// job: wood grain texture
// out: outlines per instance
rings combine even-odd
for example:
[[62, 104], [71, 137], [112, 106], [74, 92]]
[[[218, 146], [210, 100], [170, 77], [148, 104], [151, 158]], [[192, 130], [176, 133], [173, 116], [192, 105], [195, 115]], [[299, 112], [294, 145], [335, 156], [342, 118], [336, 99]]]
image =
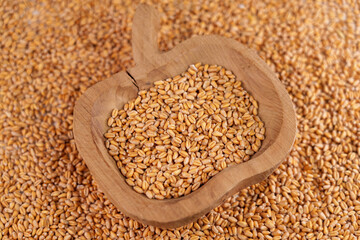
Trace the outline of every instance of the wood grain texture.
[[219, 205], [226, 199], [241, 189], [261, 181], [271, 174], [285, 158], [289, 152], [294, 142], [296, 130], [296, 121], [295, 114], [291, 100], [284, 87], [265, 63], [251, 50], [234, 40], [218, 36], [198, 36], [185, 41], [169, 51], [162, 53], [157, 50], [157, 31], [159, 27], [159, 17], [155, 9], [146, 5], [140, 5], [134, 17], [133, 28], [133, 50], [136, 66], [127, 72], [135, 79], [138, 87], [143, 90], [151, 87], [153, 82], [177, 75], [185, 71], [189, 65], [198, 62], [221, 65], [230, 70], [236, 75], [237, 79], [242, 81], [244, 87], [259, 103], [259, 114], [266, 126], [266, 137], [263, 142], [261, 149], [247, 162], [229, 167], [214, 176], [205, 184], [197, 190], [184, 197], [163, 200], [149, 199], [142, 194], [137, 193], [128, 185], [105, 147], [103, 135], [107, 129], [106, 122], [113, 108], [121, 108], [128, 101], [135, 98], [138, 90], [127, 73], [121, 72], [104, 81], [97, 83], [86, 91], [76, 103], [74, 113], [74, 136], [79, 151], [101, 189], [115, 206], [126, 215], [143, 223], [165, 228], [173, 228], [181, 226], [195, 220]]

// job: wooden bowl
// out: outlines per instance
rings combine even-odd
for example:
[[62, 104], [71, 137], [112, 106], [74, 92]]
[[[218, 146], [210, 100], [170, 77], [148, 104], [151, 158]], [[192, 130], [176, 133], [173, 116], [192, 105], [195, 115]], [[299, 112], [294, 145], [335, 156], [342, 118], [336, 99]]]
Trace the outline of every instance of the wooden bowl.
[[[157, 11], [148, 5], [140, 5], [134, 17], [133, 28], [133, 52], [136, 66], [126, 72], [119, 72], [108, 79], [98, 83], [88, 89], [77, 101], [74, 110], [74, 134], [77, 147], [100, 188], [117, 208], [126, 215], [143, 223], [165, 228], [175, 228], [191, 222], [205, 214], [241, 189], [257, 183], [265, 179], [285, 159], [293, 144], [296, 131], [296, 121], [295, 114], [291, 100], [284, 87], [265, 63], [251, 50], [234, 40], [218, 36], [197, 36], [183, 42], [168, 52], [160, 53], [157, 47], [157, 34], [160, 23]], [[249, 161], [226, 168], [197, 190], [180, 198], [163, 200], [149, 199], [144, 195], [136, 192], [126, 184], [125, 179], [105, 147], [103, 134], [108, 130], [107, 121], [113, 108], [121, 108], [127, 102], [137, 96], [138, 89], [147, 89], [156, 81], [175, 76], [185, 71], [189, 65], [198, 62], [209, 64], [218, 64], [232, 71], [243, 84], [244, 88], [259, 102], [259, 114], [266, 126], [266, 135], [261, 148]]]

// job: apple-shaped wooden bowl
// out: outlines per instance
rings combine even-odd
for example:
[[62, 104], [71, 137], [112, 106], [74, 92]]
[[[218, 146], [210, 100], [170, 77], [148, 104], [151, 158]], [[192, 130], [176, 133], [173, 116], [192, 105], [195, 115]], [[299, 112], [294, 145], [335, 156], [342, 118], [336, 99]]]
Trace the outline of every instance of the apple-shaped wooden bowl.
[[[160, 24], [158, 13], [155, 9], [147, 5], [140, 5], [134, 15], [132, 39], [133, 53], [136, 66], [125, 72], [119, 72], [108, 79], [100, 82], [91, 87], [77, 100], [74, 111], [74, 136], [80, 154], [85, 161], [100, 188], [117, 208], [126, 215], [143, 223], [165, 228], [173, 228], [181, 226], [195, 220], [219, 205], [226, 199], [241, 189], [264, 180], [285, 159], [293, 144], [296, 131], [296, 121], [295, 114], [291, 100], [284, 87], [265, 63], [251, 50], [234, 40], [218, 36], [197, 36], [183, 42], [169, 51], [162, 53], [157, 50], [157, 34]], [[124, 177], [117, 167], [113, 158], [109, 155], [104, 143], [105, 139], [103, 135], [108, 130], [107, 121], [113, 108], [121, 108], [126, 103], [137, 96], [138, 89], [146, 89], [152, 86], [153, 82], [175, 76], [185, 71], [189, 65], [197, 62], [220, 65], [232, 71], [238, 79], [242, 81], [244, 88], [259, 102], [259, 114], [266, 126], [266, 136], [259, 151], [248, 161], [225, 169], [213, 177], [196, 191], [180, 198], [163, 200], [149, 199], [144, 195], [136, 192], [126, 183]]]

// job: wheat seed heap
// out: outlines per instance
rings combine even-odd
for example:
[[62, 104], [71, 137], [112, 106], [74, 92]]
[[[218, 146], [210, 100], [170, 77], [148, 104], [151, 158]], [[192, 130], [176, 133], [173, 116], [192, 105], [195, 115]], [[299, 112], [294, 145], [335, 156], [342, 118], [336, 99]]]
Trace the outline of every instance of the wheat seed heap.
[[288, 157], [270, 177], [258, 184], [246, 188], [228, 198], [226, 202], [188, 225], [174, 229], [164, 229], [142, 224], [120, 212], [99, 189], [75, 145], [72, 130], [74, 103], [86, 89], [118, 72], [132, 67], [131, 26], [135, 9], [140, 0], [114, 0], [32, 1], [8, 0], [0, 3], [0, 236], [1, 240], [26, 239], [52, 240], [129, 239], [240, 240], [252, 239], [267, 240], [289, 239], [356, 240], [360, 238], [360, 54], [360, 9], [358, 0], [320, 0], [287, 1], [273, 0], [257, 1], [251, 0], [143, 1], [156, 6], [162, 15], [159, 45], [161, 51], [167, 51], [193, 35], [215, 34], [232, 38], [253, 49], [273, 70], [286, 88], [295, 106], [297, 118], [297, 138]]
[[265, 131], [264, 124], [258, 116], [258, 103], [241, 86], [241, 82], [236, 79], [233, 73], [220, 66], [196, 63], [190, 66], [185, 73], [165, 80], [155, 82], [152, 88], [138, 92], [138, 97], [125, 105], [123, 110], [114, 109], [108, 121], [109, 130], [105, 134], [106, 140], [105, 144], [111, 154], [116, 161], [121, 172], [126, 178], [126, 182], [137, 192], [146, 194], [146, 197], [159, 199], [180, 197], [194, 191], [216, 174], [228, 166], [249, 160], [251, 155], [258, 151], [264, 138]]

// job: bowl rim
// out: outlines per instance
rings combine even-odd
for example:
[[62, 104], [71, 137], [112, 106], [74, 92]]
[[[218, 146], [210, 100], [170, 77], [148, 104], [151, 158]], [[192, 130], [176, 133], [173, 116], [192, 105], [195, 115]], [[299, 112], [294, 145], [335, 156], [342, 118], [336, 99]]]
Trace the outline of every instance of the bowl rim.
[[[254, 51], [247, 48], [238, 42], [228, 38], [212, 35], [194, 37], [176, 46], [170, 51], [158, 55], [153, 58], [156, 65], [145, 66], [140, 64], [128, 70], [129, 74], [134, 77], [140, 90], [147, 86], [143, 80], [149, 78], [149, 71], [166, 66], [173, 57], [182, 54], [187, 51], [195, 51], [196, 46], [218, 46], [223, 45], [242, 54], [248, 60], [250, 65], [263, 72], [268, 78], [279, 98], [283, 112], [281, 126], [278, 135], [266, 150], [254, 155], [249, 161], [231, 166], [221, 171], [198, 189], [188, 195], [177, 198], [160, 200], [149, 199], [145, 196], [134, 191], [126, 182], [112, 157], [108, 154], [114, 164], [101, 165], [98, 160], [104, 157], [104, 150], [107, 151], [103, 142], [93, 138], [94, 134], [101, 135], [94, 126], [94, 105], [101, 95], [108, 89], [113, 89], [121, 84], [129, 88], [129, 92], [137, 91], [137, 86], [134, 85], [130, 76], [123, 72], [118, 73], [111, 77], [92, 86], [77, 100], [74, 110], [74, 138], [80, 154], [85, 161], [100, 188], [119, 210], [129, 216], [143, 223], [168, 228], [178, 227], [194, 220], [218, 205], [241, 188], [259, 182], [264, 179], [283, 161], [290, 151], [295, 139], [296, 131], [296, 117], [292, 102], [284, 87], [276, 76]], [[241, 179], [236, 179], [232, 188], [227, 185], [233, 182], [233, 177], [241, 174]], [[94, 141], [82, 141], [88, 136]], [[119, 178], [119, 174], [122, 180], [117, 179], [114, 182], [113, 176]], [[118, 191], [113, 191], [115, 187], [120, 187]], [[113, 169], [110, 174], [106, 173], [109, 169]], [[115, 165], [117, 174], [113, 170]], [[224, 180], [224, 184], [218, 182]], [[100, 176], [101, 172], [105, 176]], [[261, 112], [261, 103], [259, 106]]]

